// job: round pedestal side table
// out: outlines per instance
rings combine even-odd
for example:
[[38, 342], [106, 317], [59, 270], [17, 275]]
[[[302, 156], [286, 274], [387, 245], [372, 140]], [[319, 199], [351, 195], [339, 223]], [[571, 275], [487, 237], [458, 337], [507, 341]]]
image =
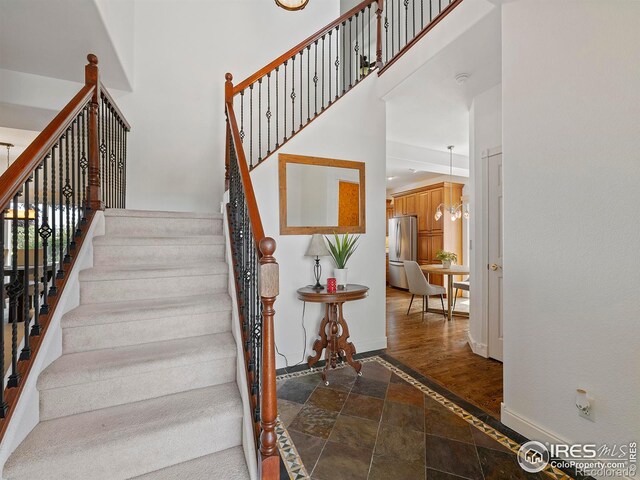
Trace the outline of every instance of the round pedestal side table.
[[348, 284], [345, 288], [329, 294], [325, 288], [319, 291], [310, 286], [298, 289], [297, 294], [299, 299], [306, 302], [319, 303], [325, 303], [325, 313], [318, 334], [320, 338], [314, 342], [313, 347], [315, 354], [308, 357], [308, 367], [313, 367], [319, 360], [324, 349], [326, 363], [322, 373], [322, 378], [326, 386], [329, 384], [327, 374], [329, 368], [336, 368], [339, 355], [350, 365], [361, 375], [362, 362], [354, 361], [353, 356], [356, 352], [354, 344], [349, 341], [349, 329], [343, 314], [343, 304], [348, 301], [363, 299], [368, 295], [369, 287], [355, 284]]

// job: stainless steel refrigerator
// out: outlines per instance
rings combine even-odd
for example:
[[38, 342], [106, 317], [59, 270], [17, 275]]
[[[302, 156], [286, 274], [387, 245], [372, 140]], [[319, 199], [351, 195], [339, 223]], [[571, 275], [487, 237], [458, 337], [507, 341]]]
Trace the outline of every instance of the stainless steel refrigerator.
[[408, 284], [403, 263], [406, 260], [410, 260], [417, 261], [417, 217], [413, 216], [404, 216], [389, 219], [389, 282], [391, 286], [408, 289]]

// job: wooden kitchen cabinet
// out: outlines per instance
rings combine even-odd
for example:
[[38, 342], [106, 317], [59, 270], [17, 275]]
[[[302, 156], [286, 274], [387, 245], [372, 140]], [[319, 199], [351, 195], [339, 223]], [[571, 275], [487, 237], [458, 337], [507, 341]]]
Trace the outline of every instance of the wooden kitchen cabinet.
[[405, 197], [404, 204], [404, 215], [417, 215], [416, 200], [416, 196], [417, 195], [413, 194], [412, 195], [408, 195]]
[[[446, 250], [458, 254], [458, 264], [464, 264], [466, 260], [463, 256], [462, 247], [462, 220], [451, 221], [450, 215], [445, 214], [436, 222], [435, 214], [439, 205], [443, 203], [448, 205], [452, 203], [457, 204], [461, 201], [463, 184], [443, 182], [394, 195], [393, 208], [394, 216], [409, 215], [417, 215], [418, 233], [417, 258], [418, 264], [436, 264], [441, 263], [434, 258], [438, 250]], [[444, 279], [442, 275], [432, 275], [429, 280], [433, 285], [444, 285]]]
[[431, 231], [431, 225], [429, 213], [431, 211], [430, 204], [430, 200], [431, 196], [429, 191], [424, 192], [416, 194], [417, 202], [418, 230], [419, 233], [425, 233]]

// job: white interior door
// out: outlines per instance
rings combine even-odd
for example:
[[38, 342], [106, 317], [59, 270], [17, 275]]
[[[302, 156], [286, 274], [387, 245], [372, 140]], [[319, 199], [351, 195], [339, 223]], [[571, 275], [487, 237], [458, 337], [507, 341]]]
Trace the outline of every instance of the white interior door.
[[488, 156], [488, 255], [489, 267], [488, 284], [488, 353], [489, 357], [502, 361], [503, 357], [503, 221], [503, 170], [502, 153]]

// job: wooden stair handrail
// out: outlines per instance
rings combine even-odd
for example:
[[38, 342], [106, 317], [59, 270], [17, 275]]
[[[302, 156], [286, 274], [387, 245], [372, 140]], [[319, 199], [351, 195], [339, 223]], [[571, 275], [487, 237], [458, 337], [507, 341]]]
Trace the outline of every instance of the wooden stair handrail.
[[[231, 103], [226, 103], [226, 109], [229, 121], [231, 135], [236, 147], [236, 153], [247, 203], [247, 207], [249, 214], [256, 247], [260, 252], [260, 243], [265, 237], [264, 231], [249, 171], [248, 166], [242, 144], [235, 114]], [[231, 81], [229, 74], [226, 81]]]
[[117, 104], [110, 93], [100, 81], [100, 93], [104, 95], [120, 120], [121, 120], [127, 131], [130, 131], [131, 127], [125, 117], [122, 113]]
[[354, 7], [315, 33], [292, 48], [241, 82], [234, 86], [233, 91], [233, 97], [264, 76], [268, 73], [274, 70], [288, 60], [293, 56], [305, 48], [321, 38], [334, 28], [354, 15], [370, 5], [377, 2], [377, 0], [365, 0]]
[[460, 4], [464, 0], [455, 0], [447, 6], [411, 40], [394, 56], [378, 71], [378, 75], [381, 75], [411, 48], [418, 42], [449, 14], [452, 10]]
[[0, 206], [6, 205], [14, 196], [31, 174], [46, 153], [50, 150], [62, 133], [64, 133], [78, 113], [83, 109], [93, 94], [95, 87], [91, 85], [85, 85], [45, 128], [0, 177]]

